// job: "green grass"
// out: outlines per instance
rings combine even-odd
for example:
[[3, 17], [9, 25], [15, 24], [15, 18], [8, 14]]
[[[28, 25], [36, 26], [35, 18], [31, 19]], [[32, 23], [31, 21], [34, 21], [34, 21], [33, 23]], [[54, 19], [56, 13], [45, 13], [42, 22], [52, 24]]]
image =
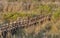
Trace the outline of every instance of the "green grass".
[[55, 21], [59, 19], [60, 19], [60, 7], [58, 8], [57, 9], [57, 10], [53, 12], [52, 18], [54, 19], [52, 20], [56, 20]]
[[18, 13], [19, 12], [11, 13], [13, 12], [10, 13], [2, 14], [3, 20], [8, 20], [9, 21], [13, 20], [11, 21], [17, 20], [18, 17], [22, 17], [20, 18], [27, 17], [32, 17], [38, 14], [32, 13], [26, 13], [22, 12]]
[[[22, 12], [15, 12], [13, 13], [13, 12], [9, 12], [9, 13], [4, 14], [2, 16], [4, 20], [16, 20], [18, 17], [22, 17], [23, 18], [23, 17], [27, 17], [30, 16], [33, 17], [34, 15], [41, 14], [42, 13], [43, 15], [46, 15], [52, 13], [53, 15], [52, 16], [54, 18], [55, 21], [56, 19], [60, 18], [60, 9], [56, 8], [57, 10], [56, 11], [52, 11], [52, 8], [55, 8], [54, 4], [53, 6], [50, 5], [44, 5], [42, 4], [36, 7], [35, 7], [35, 9], [32, 10], [32, 11], [27, 11], [27, 12], [23, 11]], [[54, 6], [54, 7], [53, 7]], [[60, 8], [60, 7], [59, 7]]]

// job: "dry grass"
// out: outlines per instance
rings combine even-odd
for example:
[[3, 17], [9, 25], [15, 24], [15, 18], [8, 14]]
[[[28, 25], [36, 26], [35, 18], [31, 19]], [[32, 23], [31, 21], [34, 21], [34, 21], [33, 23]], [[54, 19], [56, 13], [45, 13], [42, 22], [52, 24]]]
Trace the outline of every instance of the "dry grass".
[[[36, 0], [28, 0], [30, 1], [26, 0], [21, 0], [23, 1], [18, 0], [18, 2], [14, 1], [16, 2], [7, 2], [7, 0], [6, 1], [4, 0], [0, 3], [2, 4], [1, 7], [0, 11], [1, 9], [0, 18], [0, 22], [4, 21], [8, 21], [6, 20], [10, 21], [14, 21], [18, 18], [16, 17], [25, 17], [27, 13], [27, 16], [32, 16], [30, 15], [31, 13], [33, 17], [34, 14], [40, 14], [44, 15], [51, 14], [52, 15], [51, 20], [49, 23], [47, 20], [47, 24], [45, 21], [42, 25], [40, 24], [39, 24], [35, 26], [34, 25], [30, 27], [26, 28], [24, 28], [22, 32], [25, 32], [28, 37], [30, 36], [34, 36], [35, 37], [37, 35], [39, 35], [39, 33], [43, 33], [45, 30], [46, 32], [45, 33], [60, 33], [60, 20], [59, 22], [60, 18], [60, 4], [51, 4], [53, 3], [54, 3], [54, 0], [49, 0], [51, 1], [47, 0], [43, 0], [44, 1], [41, 0], [42, 1], [38, 0], [34, 1]], [[47, 26], [51, 25], [49, 26], [51, 26], [50, 30], [46, 29]], [[43, 3], [43, 1], [46, 3], [48, 4], [46, 4]], [[52, 3], [50, 4], [47, 3], [50, 2]], [[60, 1], [60, 0], [56, 0], [56, 1]], [[42, 30], [43, 32], [40, 31]], [[41, 4], [42, 2], [43, 4]], [[19, 3], [19, 1], [20, 1], [20, 2]], [[55, 11], [55, 9], [56, 9], [56, 10]], [[11, 16], [12, 15], [14, 16]], [[50, 32], [48, 32], [48, 31], [49, 31]], [[24, 35], [24, 37], [25, 37], [25, 36]]]

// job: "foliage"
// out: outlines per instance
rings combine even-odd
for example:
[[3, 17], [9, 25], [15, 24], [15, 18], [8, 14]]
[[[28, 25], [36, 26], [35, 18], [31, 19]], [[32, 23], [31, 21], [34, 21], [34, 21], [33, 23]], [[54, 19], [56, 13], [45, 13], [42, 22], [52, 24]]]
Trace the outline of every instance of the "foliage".
[[[37, 1], [37, 0], [32, 0], [32, 2], [30, 1], [31, 2], [31, 10], [28, 10], [26, 11], [26, 10], [22, 10], [22, 12], [20, 12], [18, 11], [16, 12], [14, 11], [14, 12], [8, 12], [1, 15], [0, 15], [4, 21], [9, 21], [10, 22], [10, 21], [15, 21], [19, 17], [23, 18], [23, 17], [32, 17], [36, 15], [39, 14], [39, 15], [42, 14], [42, 15], [46, 15], [52, 13], [52, 18], [51, 19], [54, 19], [52, 21], [56, 21], [58, 23], [56, 20], [58, 20], [59, 19], [60, 20], [60, 7], [57, 6], [57, 5], [54, 4], [50, 4], [48, 5], [48, 4], [41, 4], [38, 1], [40, 1], [40, 0]], [[47, 24], [47, 26], [45, 27], [45, 24], [44, 24], [44, 29], [42, 27], [43, 25], [40, 25], [38, 26], [39, 28], [38, 29], [41, 29], [39, 30], [40, 32], [38, 33], [38, 36], [36, 38], [39, 37], [40, 38], [44, 36], [41, 34], [46, 33], [46, 31], [55, 33], [57, 32], [60, 31], [60, 24], [59, 25], [51, 24], [51, 27], [49, 26], [49, 24]], [[32, 34], [37, 32], [39, 32], [36, 30], [37, 27], [35, 27], [36, 32], [34, 32], [34, 30], [33, 30], [33, 33], [31, 33], [30, 35], [28, 34], [28, 37], [27, 38], [29, 38], [29, 37], [32, 38], [32, 36], [34, 36], [34, 34]], [[8, 2], [15, 2], [15, 1], [20, 1], [20, 0], [8, 0]], [[24, 4], [26, 2], [26, 4], [28, 4], [29, 2], [26, 2], [27, 0], [25, 1], [25, 0], [22, 0], [22, 2]], [[8, 5], [7, 6], [4, 4], [6, 6], [6, 8], [11, 8]], [[23, 9], [23, 7], [26, 7], [24, 5], [21, 5], [22, 6], [22, 8], [19, 9]], [[20, 6], [17, 6], [15, 4], [16, 8], [18, 7], [19, 8]], [[21, 29], [20, 30], [21, 32], [19, 33], [24, 34], [24, 33], [22, 33]], [[53, 8], [57, 10], [52, 10]], [[34, 27], [31, 28], [30, 26], [30, 29], [34, 28]], [[54, 2], [54, 0], [50, 0]], [[16, 9], [17, 11], [18, 9]], [[39, 26], [41, 26], [41, 28]], [[20, 4], [17, 4], [20, 5]], [[14, 6], [13, 7], [11, 6], [13, 8]], [[27, 30], [28, 31], [29, 29]], [[33, 1], [35, 1], [33, 2]], [[28, 5], [27, 5], [28, 6]], [[58, 8], [57, 8], [58, 7]], [[2, 9], [3, 10], [3, 9]], [[4, 9], [5, 10], [5, 9]], [[8, 9], [9, 10], [9, 9]], [[12, 9], [11, 9], [12, 10]], [[59, 29], [58, 28], [59, 28]], [[41, 30], [41, 31], [40, 30]], [[23, 35], [22, 36], [23, 36]]]
[[40, 5], [39, 7], [40, 11], [44, 14], [48, 14], [51, 13], [52, 8], [48, 5]]
[[10, 20], [8, 21], [12, 20], [16, 20], [18, 16], [18, 14], [16, 13], [6, 13], [8, 14], [4, 14], [2, 15], [4, 20]]
[[53, 16], [52, 16], [54, 20], [58, 20], [60, 17], [60, 8], [58, 8], [53, 14]]
[[2, 15], [2, 16], [4, 20], [13, 21], [17, 19], [19, 17], [23, 18], [24, 17], [32, 17], [36, 14], [32, 13], [26, 13], [22, 12], [20, 13], [16, 12], [14, 13], [10, 12], [12, 13], [7, 13]]

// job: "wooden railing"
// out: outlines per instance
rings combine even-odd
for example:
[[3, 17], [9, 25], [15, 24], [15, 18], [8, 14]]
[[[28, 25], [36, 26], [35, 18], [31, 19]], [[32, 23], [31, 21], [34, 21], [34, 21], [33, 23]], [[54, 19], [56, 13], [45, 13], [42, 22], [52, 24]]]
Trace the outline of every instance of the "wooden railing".
[[[12, 30], [16, 29], [15, 30], [18, 28], [22, 28], [27, 27], [38, 24], [39, 23], [43, 24], [43, 22], [48, 20], [49, 22], [50, 17], [49, 19], [50, 16], [49, 15], [45, 16], [41, 15], [43, 16], [37, 15], [34, 17], [27, 17], [23, 19], [19, 18], [17, 18], [19, 19], [14, 22], [9, 24], [5, 24], [1, 26], [0, 31], [0, 36], [2, 36], [5, 35], [3, 33], [7, 32], [5, 33], [10, 32], [11, 34]], [[3, 34], [3, 35], [2, 35], [2, 34]]]
[[39, 22], [45, 21], [45, 20], [49, 19], [49, 16], [38, 16], [28, 19], [30, 17], [28, 17], [24, 19], [20, 19], [12, 23], [8, 24], [3, 24], [0, 29], [3, 28], [4, 30], [6, 26], [7, 28], [10, 27], [18, 26], [16, 27], [21, 26], [19, 27], [23, 26], [27, 25], [25, 26], [29, 25]]

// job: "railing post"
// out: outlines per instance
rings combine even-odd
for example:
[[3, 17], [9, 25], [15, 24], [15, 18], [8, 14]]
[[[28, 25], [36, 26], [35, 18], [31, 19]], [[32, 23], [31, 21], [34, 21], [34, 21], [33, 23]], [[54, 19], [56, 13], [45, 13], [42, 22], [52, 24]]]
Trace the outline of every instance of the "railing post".
[[11, 28], [11, 24], [13, 23], [9, 23], [7, 31], [6, 38], [12, 38]]
[[8, 30], [6, 38], [12, 38], [12, 33], [9, 31]]
[[3, 38], [2, 33], [1, 27], [0, 29], [0, 38]]

